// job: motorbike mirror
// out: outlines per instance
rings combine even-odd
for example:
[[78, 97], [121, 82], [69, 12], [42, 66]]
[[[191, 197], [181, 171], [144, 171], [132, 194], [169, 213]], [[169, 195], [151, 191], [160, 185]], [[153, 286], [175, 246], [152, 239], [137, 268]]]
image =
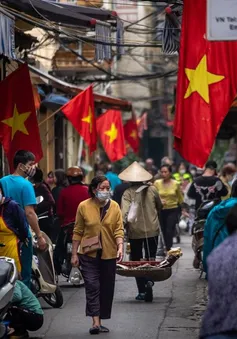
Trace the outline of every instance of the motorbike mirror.
[[212, 201], [208, 203], [201, 208], [204, 210], [209, 209], [214, 205], [214, 201]]
[[41, 201], [42, 203], [44, 199], [43, 196], [38, 196], [37, 198], [36, 196], [36, 201], [37, 205], [41, 203]]

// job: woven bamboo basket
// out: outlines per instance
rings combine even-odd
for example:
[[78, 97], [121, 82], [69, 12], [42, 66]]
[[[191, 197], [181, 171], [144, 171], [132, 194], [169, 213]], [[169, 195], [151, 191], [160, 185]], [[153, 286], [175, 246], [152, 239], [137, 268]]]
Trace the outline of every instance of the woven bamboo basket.
[[[117, 266], [116, 273], [119, 275], [127, 277], [143, 278], [147, 278], [152, 280], [153, 281], [162, 281], [166, 280], [170, 278], [172, 274], [172, 267], [159, 268], [158, 266], [159, 262], [144, 262], [138, 261], [140, 262], [122, 262], [121, 265], [128, 267], [130, 268], [128, 269], [124, 269]], [[152, 268], [143, 268], [145, 267], [138, 268], [136, 267], [146, 264], [146, 263], [153, 266]]]

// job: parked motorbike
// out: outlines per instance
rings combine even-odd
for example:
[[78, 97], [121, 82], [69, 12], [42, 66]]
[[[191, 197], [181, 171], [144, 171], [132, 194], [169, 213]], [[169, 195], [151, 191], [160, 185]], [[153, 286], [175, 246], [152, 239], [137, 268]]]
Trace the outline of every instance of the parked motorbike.
[[[42, 234], [45, 240], [48, 248], [44, 251], [40, 250], [37, 245], [37, 239], [33, 233], [33, 253], [32, 266], [31, 285], [31, 289], [34, 294], [38, 297], [42, 297], [49, 305], [55, 308], [60, 308], [63, 304], [63, 297], [61, 289], [58, 285], [54, 267], [53, 256], [53, 245], [49, 237], [43, 231]], [[48, 213], [43, 213], [40, 215], [38, 215], [39, 225], [41, 220], [48, 218]], [[43, 201], [43, 197], [41, 196], [36, 198], [38, 204]]]
[[53, 245], [51, 241], [47, 235], [43, 231], [42, 234], [47, 244], [47, 249], [44, 251], [39, 250], [37, 245], [37, 241], [35, 236], [33, 236], [33, 243], [34, 253], [32, 263], [31, 289], [37, 297], [42, 297], [49, 305], [55, 308], [60, 308], [63, 304], [63, 297], [62, 292], [59, 286], [58, 286], [54, 268], [53, 259]]
[[18, 274], [17, 275], [17, 270], [15, 264], [14, 259], [9, 258], [5, 257], [0, 257], [0, 338], [2, 338], [6, 337], [7, 329], [6, 322], [5, 324], [4, 319], [7, 313], [8, 308], [10, 307], [13, 294]]
[[79, 269], [75, 268], [73, 268], [71, 264], [72, 246], [72, 238], [74, 225], [75, 223], [74, 222], [67, 225], [63, 228], [64, 234], [63, 243], [63, 247], [61, 253], [62, 256], [61, 275], [66, 278], [68, 282], [76, 286], [80, 286], [84, 285], [84, 281], [81, 273]]
[[192, 234], [192, 248], [195, 254], [193, 262], [193, 267], [196, 269], [200, 269], [202, 273], [203, 271], [203, 266], [202, 262], [203, 256], [204, 234], [204, 228], [208, 215], [213, 208], [218, 204], [220, 203], [220, 199], [215, 199], [211, 201], [210, 200], [203, 202], [197, 211], [195, 220], [193, 225]]

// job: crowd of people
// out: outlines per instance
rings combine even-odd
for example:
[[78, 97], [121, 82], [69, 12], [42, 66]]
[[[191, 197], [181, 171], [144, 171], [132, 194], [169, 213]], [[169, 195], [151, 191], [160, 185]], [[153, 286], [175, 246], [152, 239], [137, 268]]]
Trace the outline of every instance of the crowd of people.
[[[42, 326], [43, 312], [36, 298], [30, 291], [32, 251], [32, 230], [36, 236], [39, 248], [43, 251], [46, 246], [42, 231], [46, 233], [56, 245], [54, 255], [55, 271], [60, 275], [64, 253], [64, 228], [71, 224], [74, 225], [71, 263], [74, 268], [79, 266], [85, 282], [86, 300], [86, 315], [92, 317], [91, 335], [110, 331], [100, 323], [104, 319], [109, 319], [111, 315], [115, 281], [116, 263], [122, 261], [124, 250], [124, 233], [130, 244], [132, 261], [155, 261], [159, 242], [168, 251], [172, 248], [177, 224], [182, 216], [188, 219], [187, 231], [191, 231], [196, 211], [205, 200], [219, 199], [224, 201], [213, 210], [209, 221], [219, 217], [220, 209], [223, 213], [223, 225], [215, 246], [222, 242], [228, 236], [228, 228], [225, 223], [225, 217], [236, 202], [236, 184], [232, 185], [237, 171], [234, 164], [226, 164], [218, 174], [216, 161], [208, 161], [204, 169], [200, 169], [182, 162], [177, 167], [169, 157], [163, 157], [159, 170], [151, 158], [142, 163], [135, 162], [118, 174], [114, 172], [111, 164], [103, 164], [89, 185], [85, 183], [86, 174], [83, 169], [76, 166], [51, 172], [45, 177], [40, 167], [35, 165], [35, 156], [30, 152], [21, 150], [17, 152], [14, 158], [15, 173], [4, 177], [0, 181], [0, 239], [6, 246], [0, 248], [0, 255], [6, 255], [15, 259], [20, 281], [16, 286], [17, 291], [12, 303], [12, 307], [9, 311], [10, 327], [18, 336], [27, 335], [29, 319], [23, 321], [24, 314], [18, 304], [23, 302], [23, 307], [34, 320], [34, 330]], [[136, 278], [138, 293], [135, 300], [142, 301], [151, 301], [153, 294], [153, 281], [143, 278]], [[48, 218], [39, 225], [37, 215], [47, 214]], [[206, 245], [206, 255], [210, 254], [210, 246]], [[43, 199], [37, 204], [36, 199], [39, 195]], [[210, 234], [205, 234], [207, 239], [211, 238]], [[25, 288], [29, 297], [25, 298]], [[217, 228], [218, 221], [213, 223]], [[17, 307], [21, 310], [17, 314]]]

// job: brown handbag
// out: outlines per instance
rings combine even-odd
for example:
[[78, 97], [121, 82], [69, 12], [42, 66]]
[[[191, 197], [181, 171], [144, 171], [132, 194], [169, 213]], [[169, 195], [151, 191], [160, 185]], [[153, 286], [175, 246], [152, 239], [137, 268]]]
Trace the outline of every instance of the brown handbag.
[[99, 236], [94, 236], [96, 237], [87, 238], [89, 239], [84, 239], [81, 244], [81, 246], [83, 254], [87, 254], [95, 251], [103, 249], [102, 248], [101, 241]]

